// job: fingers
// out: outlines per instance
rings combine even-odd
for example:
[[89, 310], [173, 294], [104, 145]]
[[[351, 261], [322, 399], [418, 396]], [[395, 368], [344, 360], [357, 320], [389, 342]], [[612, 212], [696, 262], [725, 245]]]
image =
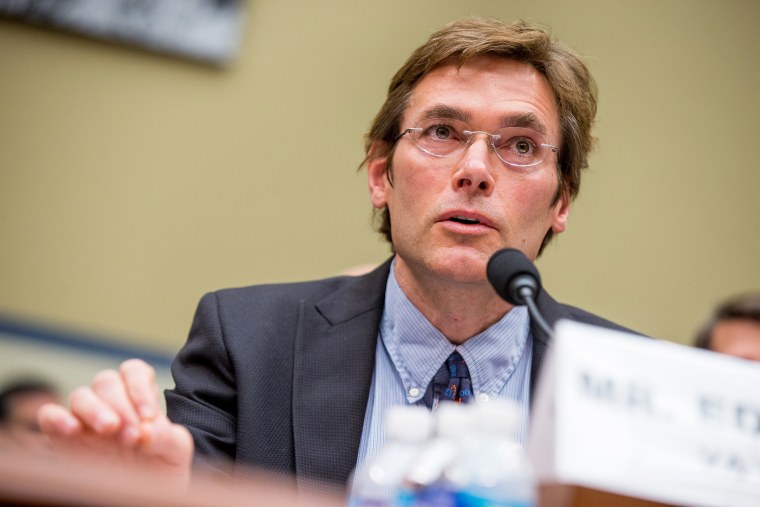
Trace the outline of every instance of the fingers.
[[171, 423], [162, 410], [153, 368], [142, 360], [128, 360], [123, 363], [118, 371], [106, 370], [96, 374], [90, 387], [80, 387], [71, 394], [68, 409], [56, 404], [45, 405], [38, 411], [38, 421], [43, 431], [47, 434], [57, 455], [91, 462], [117, 464], [167, 472], [172, 477], [186, 484], [189, 478], [194, 444], [191, 435], [185, 427]]
[[[83, 420], [87, 426], [100, 435], [109, 435], [119, 430], [119, 440], [125, 445], [133, 445], [140, 439], [140, 418], [130, 397], [121, 375], [114, 370], [106, 370], [97, 374], [93, 380], [91, 391], [85, 388], [74, 392], [70, 404], [72, 412]], [[94, 394], [94, 399], [90, 394]]]
[[43, 432], [48, 435], [72, 436], [82, 431], [82, 425], [79, 419], [71, 414], [67, 409], [62, 406], [55, 404], [45, 404], [38, 410], [37, 415], [38, 424]]
[[99, 438], [88, 430], [79, 418], [75, 416], [63, 406], [55, 404], [45, 404], [37, 412], [38, 423], [41, 429], [48, 437], [52, 448], [58, 457], [75, 458], [87, 457], [85, 453], [93, 448], [93, 438]]
[[146, 459], [145, 463], [153, 466], [155, 470], [165, 473], [167, 478], [171, 479], [171, 483], [178, 486], [185, 487], [189, 484], [194, 444], [190, 432], [183, 426], [173, 423], [168, 418], [164, 417], [160, 419], [142, 422], [142, 437], [139, 447], [140, 451]]
[[133, 359], [124, 362], [121, 366], [119, 372], [112, 370], [101, 371], [94, 377], [91, 387], [81, 387], [72, 392], [69, 401], [69, 411], [61, 407], [47, 408], [40, 423], [47, 434], [63, 436], [85, 430], [100, 437], [115, 436], [122, 445], [133, 446], [141, 440], [141, 422], [158, 419], [161, 411], [154, 369], [142, 360]]
[[[142, 360], [133, 359], [123, 362], [118, 372], [109, 369], [98, 373], [92, 382], [92, 391], [98, 399], [93, 401], [86, 391], [79, 393], [77, 398], [72, 398], [71, 409], [74, 414], [84, 420], [85, 424], [99, 434], [104, 435], [116, 430], [120, 430], [118, 437], [122, 445], [133, 446], [141, 439], [141, 422], [156, 419], [159, 415], [160, 409], [154, 369]], [[114, 426], [114, 415], [117, 422]]]
[[191, 459], [194, 447], [193, 439], [189, 431], [183, 426], [171, 422], [167, 417], [158, 421], [144, 422], [142, 426], [142, 435], [141, 446], [145, 453], [154, 456], [161, 457], [166, 463], [174, 465], [184, 465]]
[[149, 365], [143, 361], [138, 359], [130, 359], [121, 364], [120, 371], [121, 377], [132, 404], [140, 418], [144, 420], [150, 420], [158, 417], [160, 411], [160, 407], [154, 369]]

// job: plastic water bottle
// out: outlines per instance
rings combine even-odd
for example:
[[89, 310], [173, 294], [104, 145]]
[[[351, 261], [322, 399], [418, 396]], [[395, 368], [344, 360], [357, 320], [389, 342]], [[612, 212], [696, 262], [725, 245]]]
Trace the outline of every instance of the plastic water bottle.
[[472, 426], [473, 411], [468, 405], [450, 402], [441, 402], [434, 415], [434, 429], [432, 438], [426, 443], [408, 468], [397, 497], [397, 506], [402, 507], [455, 507], [454, 493], [444, 479], [444, 471], [457, 459], [466, 440], [470, 438], [469, 432]]
[[386, 422], [387, 443], [375, 457], [355, 470], [351, 483], [349, 507], [384, 507], [395, 506], [399, 488], [408, 468], [431, 433], [432, 419], [430, 412], [423, 406], [401, 406], [390, 409]]
[[516, 403], [501, 399], [493, 399], [487, 402], [478, 403], [474, 407], [473, 439], [467, 442], [458, 456], [444, 473], [444, 480], [454, 492], [456, 507], [534, 507], [536, 500], [536, 484], [532, 469], [524, 453], [523, 447], [517, 443], [515, 438], [519, 417], [519, 409]]

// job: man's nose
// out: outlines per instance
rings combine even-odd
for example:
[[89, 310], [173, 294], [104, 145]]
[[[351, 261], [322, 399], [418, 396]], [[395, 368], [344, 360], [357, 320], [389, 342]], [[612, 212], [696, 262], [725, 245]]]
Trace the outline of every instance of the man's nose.
[[469, 192], [490, 195], [493, 191], [495, 184], [491, 170], [493, 163], [492, 143], [490, 135], [484, 132], [474, 132], [469, 142], [454, 174], [452, 182], [455, 190], [463, 190]]

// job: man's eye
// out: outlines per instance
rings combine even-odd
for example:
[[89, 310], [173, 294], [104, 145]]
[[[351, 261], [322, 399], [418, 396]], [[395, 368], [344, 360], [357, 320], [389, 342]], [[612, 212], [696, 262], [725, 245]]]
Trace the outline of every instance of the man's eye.
[[530, 155], [534, 153], [535, 149], [535, 144], [528, 139], [524, 138], [513, 138], [502, 146], [507, 150], [512, 151], [519, 155]]
[[450, 129], [444, 126], [440, 126], [436, 128], [435, 133], [436, 137], [444, 139], [444, 138], [448, 138], [450, 135]]
[[455, 137], [453, 129], [447, 125], [437, 125], [427, 129], [426, 134], [435, 140], [449, 140]]
[[523, 140], [516, 142], [516, 148], [518, 152], [525, 154], [530, 152], [532, 147], [531, 144], [524, 140]]

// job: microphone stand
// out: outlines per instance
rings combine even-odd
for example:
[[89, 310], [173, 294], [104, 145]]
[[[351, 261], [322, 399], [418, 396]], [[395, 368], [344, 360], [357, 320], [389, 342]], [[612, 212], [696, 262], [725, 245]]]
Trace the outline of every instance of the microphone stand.
[[531, 287], [525, 286], [519, 287], [518, 293], [527, 307], [530, 315], [537, 323], [542, 330], [550, 337], [552, 337], [553, 333], [550, 327], [541, 314], [535, 302], [534, 296], [534, 292]]

